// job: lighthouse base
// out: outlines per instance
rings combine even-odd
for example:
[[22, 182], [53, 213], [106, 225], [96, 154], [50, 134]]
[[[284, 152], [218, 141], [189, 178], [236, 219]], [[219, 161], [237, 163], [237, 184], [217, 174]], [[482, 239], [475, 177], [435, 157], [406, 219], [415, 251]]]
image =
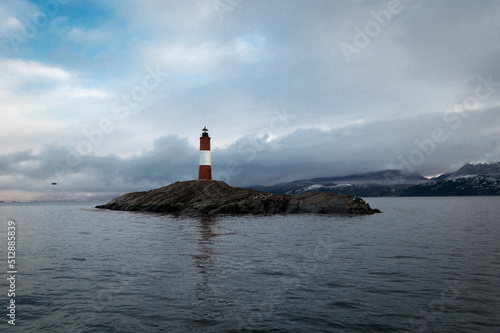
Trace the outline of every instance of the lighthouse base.
[[200, 180], [204, 179], [208, 179], [210, 180], [212, 179], [212, 175], [211, 166], [209, 165], [200, 165], [199, 168], [199, 178]]

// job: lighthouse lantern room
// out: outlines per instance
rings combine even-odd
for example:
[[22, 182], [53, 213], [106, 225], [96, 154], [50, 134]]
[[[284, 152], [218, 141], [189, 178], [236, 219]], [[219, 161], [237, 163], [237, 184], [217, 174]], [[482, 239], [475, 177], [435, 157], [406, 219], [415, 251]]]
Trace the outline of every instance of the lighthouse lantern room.
[[199, 172], [199, 179], [212, 179], [211, 161], [210, 142], [210, 138], [208, 134], [208, 130], [205, 126], [202, 131], [202, 134], [200, 138], [200, 149]]

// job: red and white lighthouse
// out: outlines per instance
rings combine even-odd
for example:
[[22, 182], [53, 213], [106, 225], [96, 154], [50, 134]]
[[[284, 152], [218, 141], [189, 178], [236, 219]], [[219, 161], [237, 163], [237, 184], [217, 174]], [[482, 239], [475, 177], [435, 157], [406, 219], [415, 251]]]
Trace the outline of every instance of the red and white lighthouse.
[[200, 148], [199, 171], [199, 179], [212, 179], [211, 160], [210, 142], [210, 138], [208, 134], [208, 130], [205, 126], [202, 131], [202, 134], [200, 138]]

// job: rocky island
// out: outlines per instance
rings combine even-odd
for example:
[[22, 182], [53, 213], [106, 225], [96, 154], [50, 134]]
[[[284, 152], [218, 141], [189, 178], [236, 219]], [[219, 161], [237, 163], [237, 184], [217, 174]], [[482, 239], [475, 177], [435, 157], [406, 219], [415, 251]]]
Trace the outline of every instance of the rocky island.
[[275, 194], [262, 192], [257, 190], [233, 187], [221, 181], [211, 180], [194, 180], [179, 182], [154, 190], [124, 194], [103, 205], [97, 206], [96, 208], [115, 210], [159, 212], [166, 213], [195, 215], [204, 214], [283, 214], [306, 213], [335, 214], [369, 214], [380, 213], [379, 209], [372, 209], [369, 204], [359, 198], [346, 195], [323, 192], [312, 192], [297, 195]]

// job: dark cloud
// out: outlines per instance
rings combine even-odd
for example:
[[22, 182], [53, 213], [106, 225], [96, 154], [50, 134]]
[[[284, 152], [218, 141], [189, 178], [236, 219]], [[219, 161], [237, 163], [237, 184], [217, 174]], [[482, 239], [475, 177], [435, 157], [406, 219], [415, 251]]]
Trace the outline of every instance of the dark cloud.
[[[324, 176], [338, 176], [379, 170], [387, 168], [396, 168], [428, 175], [452, 171], [468, 161], [500, 157], [490, 152], [500, 153], [500, 113], [498, 108], [482, 112], [459, 113], [449, 114], [427, 114], [416, 117], [351, 126], [339, 129], [323, 131], [318, 129], [299, 129], [288, 135], [272, 140], [250, 136], [243, 137], [227, 148], [213, 150], [212, 155], [214, 178], [226, 181], [232, 185], [243, 186], [255, 184], [268, 184]], [[79, 156], [72, 150], [59, 146], [47, 146], [38, 154], [28, 151], [0, 156], [0, 172], [4, 175], [23, 178], [23, 183], [3, 186], [4, 190], [44, 191], [52, 181], [57, 181], [62, 190], [80, 192], [122, 192], [147, 189], [163, 186], [178, 180], [196, 179], [198, 170], [198, 149], [190, 145], [186, 140], [173, 135], [168, 135], [155, 141], [154, 148], [136, 156], [125, 158], [114, 156]], [[217, 134], [212, 132], [212, 140], [217, 141]]]

